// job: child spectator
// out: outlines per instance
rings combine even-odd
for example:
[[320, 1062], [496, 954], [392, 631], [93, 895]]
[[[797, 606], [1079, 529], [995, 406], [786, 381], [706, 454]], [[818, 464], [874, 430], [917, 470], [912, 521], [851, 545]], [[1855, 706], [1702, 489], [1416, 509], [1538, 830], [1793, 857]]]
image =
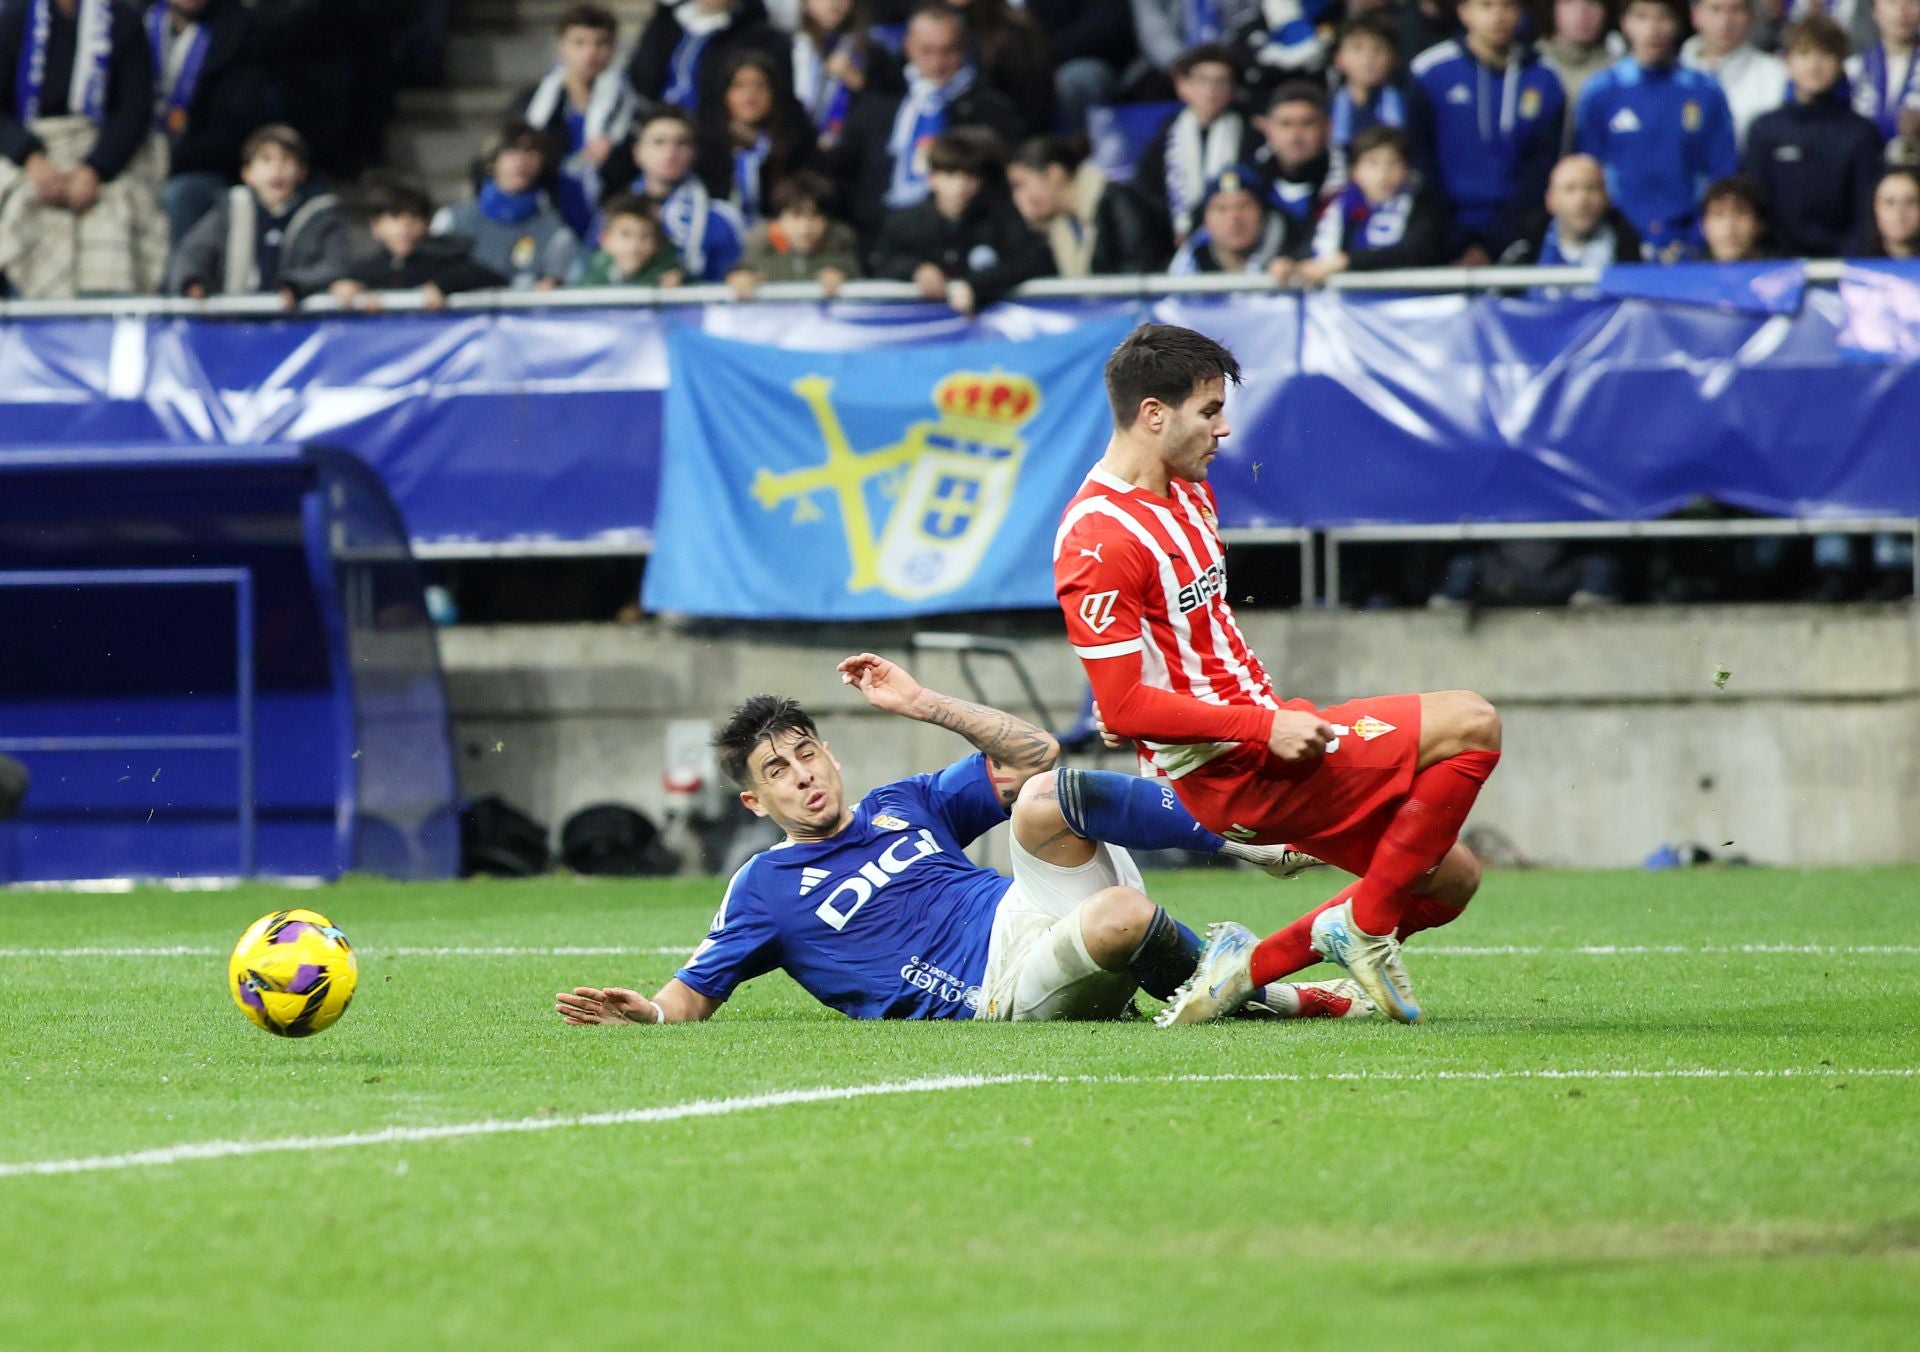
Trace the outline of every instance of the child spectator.
[[1202, 205], [1201, 224], [1175, 254], [1167, 273], [1176, 276], [1211, 274], [1268, 274], [1277, 282], [1287, 279], [1294, 264], [1286, 255], [1299, 227], [1292, 224], [1292, 218], [1272, 205], [1263, 176], [1248, 165], [1231, 166], [1210, 181]]
[[1007, 98], [1018, 112], [1023, 137], [1051, 130], [1054, 117], [1054, 65], [1047, 35], [1027, 13], [1004, 0], [949, 0], [964, 15], [980, 74]]
[[1351, 162], [1350, 145], [1354, 138], [1376, 125], [1403, 128], [1416, 155], [1431, 144], [1431, 122], [1423, 91], [1398, 72], [1397, 39], [1390, 19], [1375, 11], [1350, 20], [1341, 29], [1334, 49], [1333, 64], [1340, 78], [1329, 105], [1331, 143]]
[[1839, 87], [1846, 55], [1847, 34], [1833, 20], [1818, 14], [1790, 25], [1782, 36], [1787, 68], [1793, 82], [1793, 102], [1758, 119], [1751, 130], [1744, 161], [1745, 172], [1760, 185], [1771, 205], [1775, 235], [1784, 253], [1813, 257], [1837, 257], [1868, 217], [1873, 191], [1881, 169], [1883, 148], [1878, 128], [1851, 108]]
[[1738, 175], [1715, 182], [1706, 192], [1702, 206], [1702, 232], [1706, 247], [1705, 260], [1715, 262], [1751, 262], [1770, 257], [1767, 203], [1764, 192], [1751, 180]]
[[873, 249], [874, 275], [912, 281], [926, 300], [942, 299], [965, 315], [992, 304], [1021, 282], [1053, 272], [1045, 243], [1028, 228], [998, 186], [1004, 181], [1004, 152], [997, 138], [981, 128], [960, 128], [937, 136], [928, 154], [930, 193], [923, 203], [895, 211], [888, 218]]
[[849, 217], [864, 241], [874, 238], [887, 211], [919, 203], [928, 192], [926, 155], [933, 139], [946, 130], [983, 126], [1009, 144], [1020, 137], [1020, 116], [1012, 104], [988, 82], [979, 78], [968, 56], [965, 20], [957, 11], [935, 3], [914, 11], [904, 39], [907, 93], [898, 99], [867, 99], [856, 101], [844, 134], [827, 162], [830, 175], [847, 190], [845, 201]]
[[640, 36], [627, 71], [632, 88], [647, 101], [671, 105], [695, 114], [717, 93], [714, 76], [729, 55], [742, 47], [755, 47], [774, 55], [786, 49], [779, 34], [757, 19], [762, 9], [748, 0], [677, 0], [658, 4]]
[[1609, 201], [1603, 169], [1591, 156], [1577, 154], [1564, 157], [1554, 168], [1545, 197], [1544, 210], [1499, 261], [1504, 264], [1595, 267], [1641, 261], [1641, 241], [1629, 220]]
[[516, 100], [516, 115], [548, 136], [547, 164], [552, 167], [545, 182], [563, 219], [581, 240], [589, 237], [610, 159], [617, 171], [620, 148], [628, 139], [643, 106], [623, 73], [613, 66], [618, 23], [613, 14], [598, 4], [580, 4], [564, 10], [557, 25], [556, 64], [540, 82]]
[[1446, 245], [1445, 208], [1437, 193], [1424, 182], [1412, 164], [1410, 140], [1401, 128], [1381, 125], [1360, 133], [1352, 142], [1348, 182], [1321, 216], [1312, 245], [1312, 257], [1293, 268], [1291, 279], [1305, 286], [1319, 286], [1329, 277], [1348, 270], [1365, 271], [1434, 266], [1444, 261]]
[[173, 253], [166, 290], [189, 298], [279, 292], [288, 308], [309, 294], [324, 290], [346, 273], [351, 251], [349, 222], [334, 196], [308, 185], [308, 152], [303, 138], [289, 126], [273, 124], [253, 132], [242, 146], [241, 184], [192, 228]]
[[[1736, 144], [1743, 147], [1749, 127], [1756, 118], [1781, 106], [1787, 97], [1788, 79], [1785, 66], [1777, 56], [1758, 50], [1749, 40], [1754, 18], [1753, 0], [1692, 0], [1691, 17], [1695, 33], [1681, 46], [1681, 65], [1709, 74], [1720, 84], [1733, 117]], [[1907, 0], [1919, 7], [1920, 0]]]
[[1884, 140], [1920, 137], [1920, 62], [1916, 62], [1916, 44], [1920, 42], [1920, 0], [1874, 0], [1873, 13], [1879, 40], [1847, 62], [1846, 72], [1852, 91], [1854, 110], [1874, 122]]
[[151, 52], [155, 107], [154, 127], [168, 144], [168, 176], [161, 198], [173, 242], [178, 242], [235, 180], [244, 136], [267, 121], [268, 86], [265, 71], [254, 55], [250, 11], [240, 0], [167, 0], [148, 9], [144, 20]]
[[1111, 183], [1087, 158], [1084, 139], [1049, 136], [1031, 139], [1022, 145], [1008, 171], [1014, 202], [1028, 226], [1046, 238], [1057, 274], [1063, 277], [1152, 273], [1164, 267], [1172, 247], [1162, 223], [1146, 198], [1129, 185]]
[[375, 190], [370, 199], [370, 231], [378, 247], [349, 267], [345, 276], [331, 284], [330, 294], [345, 307], [376, 313], [383, 307], [377, 292], [420, 290], [425, 309], [443, 310], [447, 296], [465, 291], [504, 286], [506, 278], [475, 261], [457, 237], [429, 237], [432, 203], [424, 192], [405, 184], [385, 184]]
[[1622, 22], [1630, 56], [1588, 82], [1577, 112], [1576, 149], [1595, 156], [1606, 169], [1611, 198], [1630, 217], [1649, 249], [1666, 260], [1681, 257], [1699, 246], [1699, 202], [1708, 183], [1732, 173], [1738, 162], [1730, 108], [1714, 77], [1675, 64], [1681, 19], [1677, 0], [1627, 0]]
[[1450, 249], [1465, 262], [1481, 264], [1502, 253], [1519, 234], [1519, 221], [1540, 200], [1564, 139], [1565, 99], [1559, 79], [1531, 48], [1516, 39], [1522, 15], [1519, 0], [1459, 0], [1458, 13], [1464, 28], [1464, 38], [1435, 46], [1416, 59], [1411, 72], [1426, 94], [1433, 118], [1433, 146], [1427, 161], [1434, 164], [1454, 222]]
[[770, 191], [784, 176], [804, 164], [813, 154], [813, 139], [806, 134], [807, 121], [800, 109], [780, 93], [776, 62], [765, 53], [749, 47], [730, 55], [716, 86], [723, 92], [702, 120], [698, 136], [697, 171], [714, 198], [732, 203], [747, 227], [758, 223], [767, 211]]
[[0, 173], [0, 266], [17, 294], [31, 298], [67, 298], [79, 294], [120, 294], [151, 291], [164, 271], [166, 224], [157, 204], [164, 164], [146, 149], [153, 118], [152, 74], [147, 42], [135, 11], [106, 0], [16, 0], [0, 10], [0, 155], [23, 173]]
[[552, 290], [565, 282], [579, 263], [580, 243], [540, 186], [545, 174], [549, 142], [543, 133], [523, 122], [511, 122], [499, 130], [487, 159], [487, 174], [475, 196], [465, 202], [441, 209], [431, 224], [436, 236], [455, 234], [467, 237], [475, 260], [505, 277], [514, 289]]
[[1863, 231], [1855, 256], [1912, 261], [1920, 256], [1920, 170], [1910, 166], [1899, 166], [1885, 170], [1875, 189], [1871, 216]]
[[833, 185], [819, 173], [802, 170], [788, 177], [774, 190], [772, 204], [777, 216], [750, 233], [743, 259], [726, 280], [742, 300], [750, 298], [755, 287], [764, 282], [814, 282], [832, 297], [846, 280], [861, 276], [856, 237], [850, 226], [829, 216]]
[[677, 287], [685, 280], [678, 252], [667, 238], [654, 207], [646, 198], [627, 193], [607, 200], [600, 212], [599, 249], [589, 258], [575, 286], [644, 286]]
[[1553, 0], [1551, 36], [1537, 46], [1544, 61], [1560, 79], [1568, 109], [1576, 107], [1587, 80], [1613, 64], [1625, 53], [1625, 44], [1611, 28], [1608, 0]]
[[832, 150], [843, 133], [854, 102], [871, 90], [876, 96], [899, 94], [902, 80], [894, 58], [869, 35], [867, 18], [858, 0], [806, 0], [791, 45], [788, 85], [811, 121], [819, 150]]
[[1195, 228], [1206, 184], [1226, 168], [1250, 160], [1255, 146], [1254, 134], [1235, 105], [1238, 65], [1232, 50], [1218, 44], [1191, 49], [1173, 63], [1173, 85], [1183, 107], [1166, 121], [1143, 154], [1135, 180], [1170, 227], [1173, 239], [1182, 240]]
[[1073, 134], [1084, 129], [1089, 108], [1114, 102], [1123, 76], [1133, 64], [1137, 51], [1127, 0], [1026, 0], [1025, 8], [1046, 33], [1057, 65], [1052, 78], [1059, 110], [1057, 124]]
[[676, 107], [661, 107], [644, 118], [633, 153], [638, 172], [632, 190], [654, 203], [665, 232], [679, 251], [688, 279], [715, 283], [724, 279], [741, 257], [747, 229], [733, 205], [714, 199], [695, 172], [695, 128], [688, 115]]

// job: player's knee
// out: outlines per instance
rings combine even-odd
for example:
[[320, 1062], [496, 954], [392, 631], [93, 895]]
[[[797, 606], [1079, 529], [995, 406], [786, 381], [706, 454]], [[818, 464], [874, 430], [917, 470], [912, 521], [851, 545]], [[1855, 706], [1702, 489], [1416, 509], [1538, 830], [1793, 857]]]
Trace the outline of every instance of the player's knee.
[[1018, 792], [1011, 814], [1014, 830], [1023, 834], [1036, 830], [1046, 835], [1055, 834], [1064, 823], [1055, 794], [1055, 772], [1047, 771], [1027, 779]]
[[1501, 746], [1502, 722], [1497, 708], [1482, 695], [1471, 691], [1455, 691], [1460, 729], [1460, 739], [1469, 750], [1498, 751]]
[[1082, 934], [1095, 961], [1110, 969], [1117, 969], [1137, 949], [1152, 923], [1157, 905], [1137, 888], [1117, 886], [1101, 890], [1086, 899], [1081, 908]]
[[1418, 891], [1451, 906], [1464, 908], [1478, 891], [1482, 878], [1482, 868], [1476, 856], [1465, 846], [1456, 842]]

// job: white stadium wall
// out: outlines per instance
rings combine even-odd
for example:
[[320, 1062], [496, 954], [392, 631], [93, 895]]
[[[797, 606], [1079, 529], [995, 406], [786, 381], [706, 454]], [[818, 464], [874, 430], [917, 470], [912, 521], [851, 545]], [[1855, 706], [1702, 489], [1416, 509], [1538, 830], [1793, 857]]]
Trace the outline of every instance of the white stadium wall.
[[[1920, 613], [1905, 607], [1713, 606], [1477, 614], [1252, 612], [1240, 620], [1283, 691], [1325, 701], [1362, 694], [1454, 687], [1476, 688], [1502, 708], [1507, 752], [1472, 821], [1498, 828], [1540, 862], [1587, 867], [1634, 866], [1661, 842], [1695, 842], [1771, 864], [1851, 864], [1920, 860]], [[940, 763], [962, 750], [951, 734], [874, 713], [838, 682], [832, 663], [870, 636], [838, 648], [699, 639], [648, 626], [453, 628], [440, 634], [455, 713], [464, 793], [498, 793], [554, 825], [579, 806], [612, 798], [659, 813], [664, 739], [672, 719], [715, 719], [737, 700], [764, 688], [794, 695], [816, 712], [856, 791]], [[1058, 719], [1073, 715], [1084, 687], [1075, 661], [1059, 639], [1016, 644]], [[884, 647], [928, 684], [966, 695], [955, 656]], [[975, 660], [993, 701], [1022, 712], [1017, 686], [1003, 663]]]

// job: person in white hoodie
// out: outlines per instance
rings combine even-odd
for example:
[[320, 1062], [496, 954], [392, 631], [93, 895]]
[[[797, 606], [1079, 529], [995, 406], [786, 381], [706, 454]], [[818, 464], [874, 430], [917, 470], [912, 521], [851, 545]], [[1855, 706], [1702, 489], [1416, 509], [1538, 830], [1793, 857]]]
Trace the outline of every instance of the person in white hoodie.
[[1681, 46], [1680, 64], [1714, 76], [1725, 93], [1733, 119], [1737, 146], [1744, 148], [1748, 128], [1756, 118], [1781, 106], [1786, 101], [1788, 80], [1785, 64], [1780, 58], [1755, 47], [1749, 39], [1754, 23], [1754, 0], [1693, 0], [1690, 17], [1696, 33]]

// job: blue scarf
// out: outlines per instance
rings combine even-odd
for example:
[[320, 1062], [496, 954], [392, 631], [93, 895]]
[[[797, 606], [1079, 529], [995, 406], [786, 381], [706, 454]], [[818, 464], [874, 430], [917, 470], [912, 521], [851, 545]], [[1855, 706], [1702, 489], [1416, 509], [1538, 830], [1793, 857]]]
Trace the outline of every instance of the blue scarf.
[[907, 68], [908, 92], [897, 111], [889, 147], [894, 167], [885, 199], [887, 206], [898, 208], [918, 204], [928, 193], [924, 157], [927, 144], [947, 128], [947, 111], [952, 102], [972, 88], [977, 74], [970, 63], [943, 85], [934, 85], [911, 66]]
[[1863, 82], [1855, 91], [1854, 110], [1875, 122], [1884, 140], [1890, 140], [1898, 131], [1898, 116], [1914, 88], [1916, 73], [1920, 73], [1920, 50], [1909, 63], [1902, 87], [1896, 91], [1889, 88], [1887, 59], [1884, 43], [1876, 43], [1861, 55]]
[[488, 219], [503, 225], [517, 224], [530, 218], [539, 210], [540, 194], [537, 188], [514, 194], [501, 190], [493, 180], [489, 179], [481, 187], [477, 199], [480, 210]]
[[1377, 91], [1371, 104], [1362, 104], [1354, 98], [1349, 88], [1342, 86], [1333, 96], [1329, 112], [1333, 144], [1346, 147], [1356, 135], [1377, 125], [1405, 128], [1406, 123], [1405, 100], [1399, 88], [1388, 83]]
[[169, 8], [166, 0], [156, 0], [147, 13], [145, 22], [153, 64], [155, 99], [155, 129], [175, 140], [186, 129], [189, 108], [196, 96], [213, 36], [205, 23], [190, 23], [186, 31], [187, 46], [170, 86], [167, 82], [168, 57], [174, 39], [169, 28]]
[[833, 57], [844, 54], [858, 66], [863, 64], [863, 50], [848, 34], [838, 37], [824, 61], [808, 36], [802, 34], [795, 37], [796, 62], [795, 83], [822, 143], [829, 145], [837, 142], [844, 128], [853, 93], [844, 83], [826, 73], [825, 66]]
[[[112, 10], [109, 0], [81, 0], [76, 19], [75, 47], [67, 103], [68, 114], [82, 116], [97, 126], [104, 120], [112, 36]], [[27, 124], [40, 116], [48, 49], [52, 33], [53, 0], [31, 0], [16, 72], [16, 109], [19, 120]]]
[[764, 131], [751, 147], [735, 148], [732, 154], [733, 168], [734, 201], [748, 224], [758, 223], [762, 216], [762, 173], [771, 149], [770, 137]]
[[1227, 36], [1224, 17], [1216, 0], [1183, 0], [1183, 26], [1184, 44], [1187, 48], [1221, 41]]
[[1393, 247], [1403, 240], [1412, 208], [1413, 188], [1410, 184], [1384, 202], [1376, 204], [1370, 202], [1356, 184], [1349, 182], [1340, 191], [1333, 206], [1346, 224], [1347, 251]]

